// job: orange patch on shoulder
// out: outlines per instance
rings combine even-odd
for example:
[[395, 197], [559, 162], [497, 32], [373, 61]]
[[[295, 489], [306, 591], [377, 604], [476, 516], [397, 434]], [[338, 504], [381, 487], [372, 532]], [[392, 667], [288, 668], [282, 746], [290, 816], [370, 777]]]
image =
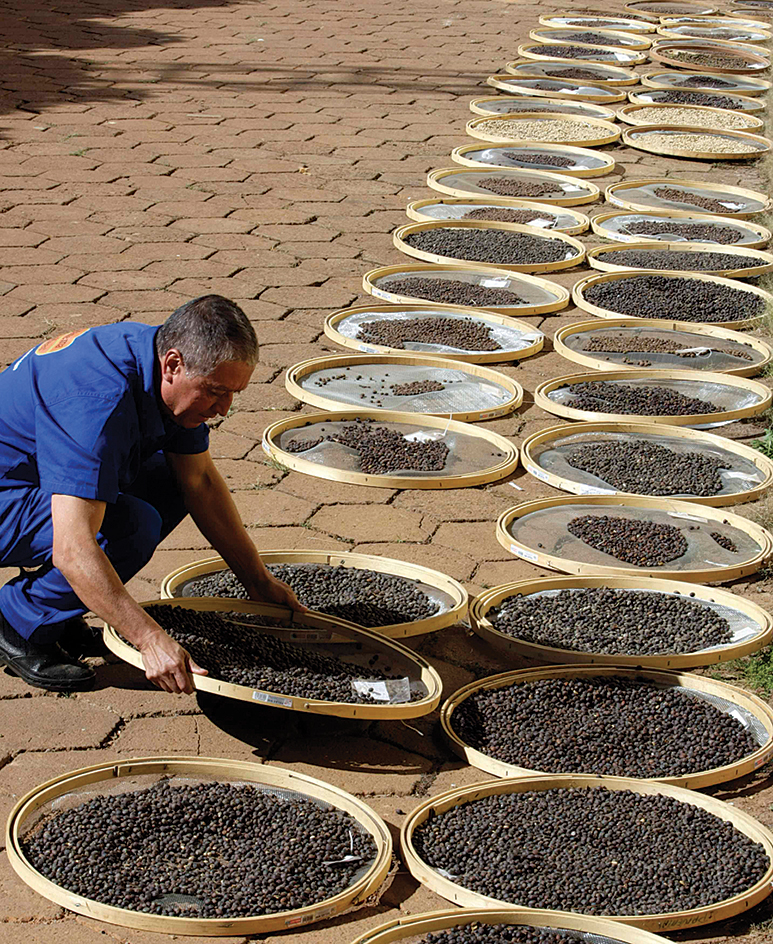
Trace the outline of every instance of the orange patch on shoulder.
[[41, 343], [35, 350], [35, 354], [40, 356], [57, 352], [63, 350], [73, 343], [75, 339], [89, 330], [88, 328], [77, 331], [72, 331]]

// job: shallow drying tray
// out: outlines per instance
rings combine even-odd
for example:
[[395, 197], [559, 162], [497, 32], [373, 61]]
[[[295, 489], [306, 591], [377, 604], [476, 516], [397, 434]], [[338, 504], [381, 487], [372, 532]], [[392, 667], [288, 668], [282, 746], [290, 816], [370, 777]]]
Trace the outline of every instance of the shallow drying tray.
[[657, 104], [666, 104], [679, 105], [679, 102], [668, 102], [667, 97], [670, 93], [682, 91], [687, 92], [695, 91], [721, 98], [726, 110], [733, 110], [748, 114], [760, 113], [766, 109], [767, 105], [765, 99], [714, 90], [709, 91], [688, 89], [660, 88], [645, 88], [638, 91], [632, 91], [628, 93], [628, 98], [631, 103], [648, 105]]
[[557, 98], [512, 95], [472, 99], [470, 103], [470, 109], [474, 114], [488, 117], [505, 114], [530, 113], [538, 111], [597, 118], [609, 121], [615, 121], [615, 113], [612, 109], [597, 105]]
[[678, 493], [667, 496], [683, 501], [692, 501], [716, 507], [756, 500], [773, 484], [773, 461], [758, 450], [726, 438], [697, 430], [673, 426], [667, 428], [644, 422], [581, 422], [552, 427], [532, 434], [523, 441], [521, 448], [521, 463], [529, 474], [557, 489], [577, 495], [598, 494], [614, 494], [626, 497], [647, 493], [622, 491], [600, 476], [572, 467], [566, 459], [566, 453], [580, 446], [619, 443], [660, 445], [683, 455], [695, 453], [723, 461], [724, 472], [720, 472], [722, 489], [712, 496]]
[[[767, 194], [741, 187], [726, 185], [703, 180], [657, 177], [653, 178], [640, 178], [611, 184], [606, 188], [605, 197], [608, 202], [616, 206], [633, 210], [667, 210], [677, 216], [690, 216], [697, 212], [710, 213], [720, 218], [728, 217], [743, 219], [768, 211], [773, 206], [773, 202]], [[660, 197], [655, 191], [665, 188], [679, 191], [687, 198], [691, 195], [714, 201], [709, 209], [692, 203], [686, 199]]]
[[[478, 144], [463, 145], [454, 149], [451, 153], [452, 160], [462, 165], [479, 168], [495, 167], [502, 168], [522, 167], [542, 170], [569, 176], [584, 178], [602, 176], [613, 171], [615, 167], [614, 158], [607, 153], [586, 148], [554, 144], [532, 143], [513, 141], [509, 144], [491, 147]], [[568, 162], [566, 166], [557, 167], [549, 162], [551, 158], [559, 158]], [[543, 155], [544, 162], [541, 167], [539, 161], [534, 159]], [[523, 159], [521, 155], [531, 157], [528, 161]]]
[[[676, 241], [681, 247], [696, 242], [706, 242], [721, 248], [730, 246], [752, 248], [764, 248], [773, 236], [769, 229], [750, 222], [696, 212], [695, 214], [683, 215], [667, 210], [634, 211], [616, 210], [597, 214], [591, 221], [592, 231], [603, 238], [628, 243], [648, 243], [656, 245]], [[709, 229], [731, 229], [737, 233], [739, 237], [736, 242], [726, 243], [711, 240], [710, 233], [704, 233], [700, 239], [693, 239], [664, 231], [662, 235], [626, 232], [629, 226], [640, 221], [691, 224]]]
[[713, 7], [706, 3], [697, 2], [697, 0], [630, 0], [623, 8], [629, 13], [649, 21], [659, 22], [661, 16], [669, 16], [686, 15], [695, 16], [709, 16], [716, 15], [719, 11], [717, 7]]
[[[657, 914], [609, 915], [609, 919], [653, 931], [667, 931], [706, 924], [733, 916], [751, 908], [770, 894], [773, 875], [773, 834], [749, 815], [722, 801], [695, 791], [669, 785], [632, 779], [575, 775], [545, 775], [491, 781], [450, 790], [426, 800], [413, 810], [405, 820], [401, 830], [401, 846], [404, 859], [412, 875], [426, 887], [458, 905], [469, 907], [501, 908], [512, 904], [477, 893], [454, 882], [423, 861], [418, 854], [413, 843], [414, 830], [431, 816], [445, 812], [457, 806], [493, 795], [565, 788], [603, 788], [657, 796], [668, 796], [679, 802], [702, 809], [726, 821], [754, 841], [762, 844], [771, 864], [763, 877], [743, 892], [717, 903], [684, 911]], [[516, 820], [511, 824], [510, 841], [518, 843], [517, 824]], [[501, 846], [504, 836], [491, 837]]]
[[691, 23], [687, 24], [670, 23], [661, 25], [657, 31], [658, 35], [668, 39], [701, 39], [709, 41], [756, 44], [763, 44], [768, 42], [773, 36], [768, 30], [758, 28], [719, 26], [710, 26], [702, 27]]
[[586, 215], [567, 207], [514, 199], [493, 197], [488, 199], [479, 196], [475, 199], [469, 198], [434, 197], [410, 202], [406, 208], [406, 215], [411, 219], [418, 222], [424, 222], [436, 220], [462, 220], [471, 211], [490, 208], [519, 211], [530, 211], [531, 215], [519, 220], [523, 224], [574, 235], [586, 232], [590, 225], [590, 220]]
[[[436, 221], [407, 224], [400, 227], [393, 233], [393, 243], [397, 249], [407, 255], [425, 262], [454, 265], [477, 266], [488, 266], [525, 273], [547, 273], [574, 267], [581, 264], [585, 258], [585, 245], [577, 239], [552, 229], [546, 230], [520, 224], [494, 221]], [[445, 256], [413, 247], [407, 240], [412, 234], [444, 230], [466, 230], [485, 230], [507, 234], [523, 234], [531, 237], [542, 245], [563, 246], [563, 258], [552, 261], [492, 263], [468, 260], [460, 257]]]
[[[379, 816], [362, 801], [332, 785], [308, 776], [278, 767], [237, 760], [179, 756], [129, 758], [81, 768], [47, 781], [23, 796], [11, 811], [7, 828], [7, 848], [9, 860], [16, 874], [37, 893], [70, 911], [98, 920], [124, 927], [175, 935], [234, 936], [277, 931], [310, 924], [361, 906], [386, 880], [392, 861], [392, 840], [388, 829]], [[205, 919], [156, 915], [117, 907], [76, 895], [46, 878], [32, 866], [21, 847], [24, 834], [59, 809], [73, 807], [101, 795], [112, 795], [148, 787], [164, 778], [181, 785], [203, 782], [225, 782], [254, 784], [263, 791], [289, 798], [298, 797], [310, 800], [326, 808], [333, 807], [351, 815], [374, 842], [377, 850], [374, 860], [345, 891], [309, 907], [247, 917]]]
[[[643, 575], [703, 583], [710, 582], [724, 583], [756, 572], [769, 560], [773, 546], [773, 534], [748, 519], [719, 508], [678, 500], [638, 496], [591, 495], [532, 500], [504, 511], [498, 519], [496, 532], [499, 543], [513, 555], [539, 566], [569, 574], [622, 576]], [[622, 518], [639, 522], [652, 522], [676, 527], [687, 541], [687, 550], [679, 557], [660, 565], [636, 565], [594, 548], [569, 532], [567, 526], [572, 519], [586, 515]], [[738, 550], [732, 551], [721, 546], [711, 534], [716, 534], [731, 541]]]
[[634, 71], [600, 63], [580, 62], [573, 60], [543, 60], [531, 59], [524, 61], [516, 60], [506, 63], [505, 70], [508, 74], [521, 78], [549, 78], [569, 79], [573, 84], [577, 80], [563, 74], [568, 71], [581, 68], [590, 75], [584, 76], [580, 81], [594, 86], [603, 85], [610, 87], [634, 85], [638, 83], [640, 77]]
[[[511, 474], [518, 465], [518, 449], [509, 439], [477, 426], [439, 417], [382, 411], [354, 410], [329, 413], [299, 414], [272, 424], [263, 433], [262, 449], [278, 466], [314, 476], [340, 482], [378, 487], [410, 489], [437, 489], [470, 487], [501, 480]], [[444, 470], [430, 472], [402, 470], [379, 474], [360, 472], [359, 461], [349, 448], [325, 442], [308, 450], [289, 452], [286, 447], [297, 440], [307, 440], [356, 422], [370, 420], [419, 441], [444, 440], [449, 450]]]
[[[204, 612], [235, 613], [229, 619], [238, 624], [240, 620], [239, 614], [244, 614], [246, 631], [269, 635], [362, 665], [364, 681], [369, 678], [368, 669], [374, 665], [390, 665], [393, 674], [403, 673], [410, 683], [411, 690], [424, 693], [420, 700], [410, 702], [354, 703], [328, 701], [255, 689], [209, 676], [192, 675], [195, 689], [241, 701], [254, 702], [279, 708], [322, 715], [351, 718], [402, 718], [419, 717], [432, 712], [438, 703], [443, 686], [435, 669], [420, 656], [382, 635], [349, 622], [310, 611], [295, 614], [284, 607], [224, 598], [186, 598], [149, 601], [140, 606], [178, 607]], [[140, 652], [124, 640], [113, 627], [105, 623], [104, 640], [109, 649], [122, 660], [139, 669], [143, 669], [143, 660]], [[250, 624], [249, 618], [257, 615], [279, 620], [286, 624], [286, 629]]]
[[[759, 96], [771, 87], [771, 82], [761, 77], [727, 73], [721, 76], [701, 70], [691, 70], [675, 71], [671, 68], [643, 73], [640, 78], [642, 86], [654, 88], [692, 88], [699, 90], [738, 93], [748, 96]], [[722, 82], [721, 86], [716, 85], [718, 80]]]
[[[289, 549], [260, 552], [261, 559], [266, 565], [281, 564], [288, 565], [309, 564], [367, 570], [404, 578], [416, 584], [422, 592], [439, 604], [440, 610], [434, 615], [417, 620], [372, 627], [372, 631], [391, 638], [401, 638], [434, 632], [451, 626], [463, 619], [467, 611], [468, 594], [462, 585], [450, 576], [426, 567], [386, 557], [347, 552], [339, 554], [327, 551]], [[164, 578], [161, 585], [161, 597], [165, 599], [190, 597], [189, 585], [202, 577], [228, 570], [227, 565], [221, 557], [212, 557], [179, 567]]]
[[750, 46], [734, 47], [731, 55], [737, 59], [737, 64], [731, 67], [709, 66], [678, 58], [676, 53], [685, 50], [709, 55], [723, 51], [718, 44], [705, 42], [692, 44], [685, 40], [680, 41], [666, 40], [654, 44], [648, 54], [650, 60], [672, 68], [690, 70], [698, 69], [705, 73], [722, 75], [729, 74], [754, 74], [768, 69], [771, 64], [770, 59], [751, 51]]
[[[677, 103], [645, 103], [628, 104], [616, 112], [618, 119], [632, 125], [646, 125], [659, 124], [661, 119], [666, 124], [672, 126], [680, 123], [669, 120], [669, 116], [673, 116], [674, 109], [684, 110], [689, 113], [691, 126], [711, 131], [715, 130], [723, 131], [711, 124], [704, 125], [704, 121], [715, 122], [727, 121], [727, 130], [736, 130], [754, 132], [764, 127], [764, 121], [758, 117], [731, 109], [725, 109], [707, 106], [693, 105], [681, 105]], [[646, 120], [640, 120], [639, 116], [642, 111], [654, 109], [661, 116], [656, 123], [650, 118]]]
[[[391, 354], [407, 352], [440, 356], [446, 359], [461, 360], [470, 363], [492, 363], [518, 361], [537, 353], [544, 347], [544, 334], [526, 322], [478, 309], [451, 308], [433, 305], [379, 305], [375, 304], [335, 311], [325, 319], [325, 335], [341, 346], [366, 353]], [[357, 339], [362, 324], [386, 320], [410, 320], [414, 319], [429, 320], [433, 319], [471, 321], [488, 330], [490, 339], [501, 346], [495, 350], [463, 349], [432, 342], [425, 338], [413, 341], [405, 340], [403, 348], [394, 348]]]
[[[765, 610], [751, 601], [725, 590], [682, 581], [658, 579], [645, 575], [641, 577], [617, 577], [603, 576], [564, 576], [522, 580], [486, 590], [470, 602], [469, 619], [472, 630], [498, 651], [521, 660], [546, 664], [587, 664], [625, 666], [633, 668], [686, 669], [727, 662], [753, 653], [768, 645], [773, 637], [773, 617]], [[512, 597], [555, 595], [562, 591], [594, 589], [599, 588], [641, 591], [685, 598], [698, 605], [704, 606], [726, 619], [733, 635], [732, 640], [725, 644], [688, 652], [627, 655], [560, 648], [517, 637], [496, 629], [489, 619], [489, 613]]]
[[[637, 778], [644, 782], [667, 783], [693, 790], [733, 780], [754, 771], [768, 762], [773, 754], [773, 709], [757, 696], [725, 683], [688, 673], [616, 666], [606, 667], [580, 664], [568, 667], [529, 668], [506, 672], [474, 681], [459, 689], [445, 701], [441, 709], [441, 724], [446, 740], [454, 753], [474, 767], [499, 777], [527, 777], [549, 772], [523, 767], [497, 759], [465, 742], [453, 726], [453, 715], [464, 701], [482, 691], [489, 691], [545, 680], [582, 680], [598, 678], [623, 678], [631, 681], [649, 683], [655, 689], [678, 689], [690, 694], [695, 700], [709, 703], [740, 721], [756, 741], [756, 749], [734, 763], [681, 775], [646, 778]], [[582, 774], [593, 775], [595, 771], [586, 769]]]
[[[467, 122], [466, 129], [467, 134], [477, 139], [493, 143], [501, 143], [548, 144], [563, 144], [576, 147], [594, 147], [613, 143], [620, 138], [621, 128], [607, 121], [588, 117], [567, 118], [547, 112], [524, 113], [501, 116], [474, 118]], [[535, 141], [528, 129], [528, 124], [559, 122], [561, 121], [579, 123], [589, 127], [593, 136], [576, 139], [566, 139], [562, 137]], [[506, 130], [506, 124], [522, 125], [526, 130], [522, 134], [516, 130], [512, 132]]]
[[[516, 78], [512, 73], [490, 75], [487, 79], [487, 85], [515, 96], [543, 97], [550, 100], [559, 99], [576, 100], [582, 102], [598, 102], [604, 104], [611, 104], [625, 100], [626, 93], [613, 87], [587, 82], [549, 78], [545, 76]], [[542, 89], [538, 86], [549, 86]]]
[[[773, 360], [773, 348], [766, 342], [752, 335], [713, 326], [653, 319], [636, 319], [620, 317], [615, 319], [584, 321], [563, 326], [554, 335], [553, 348], [560, 356], [585, 368], [595, 370], [647, 368], [657, 370], [679, 370], [688, 365], [690, 370], [709, 371], [740, 376], [756, 376]], [[599, 334], [606, 336], [614, 335], [631, 338], [630, 350], [622, 352], [589, 352], [584, 349], [584, 340]], [[637, 351], [635, 339], [641, 336], [650, 336], [672, 342], [679, 353]]]
[[[431, 171], [427, 178], [427, 185], [432, 189], [459, 198], [506, 197], [513, 199], [523, 199], [560, 206], [573, 206], [597, 201], [600, 194], [599, 188], [592, 182], [559, 174], [515, 168], [463, 169], [458, 166]], [[481, 181], [492, 178], [504, 182], [515, 181], [536, 186], [544, 185], [553, 189], [546, 194], [519, 197], [515, 195], [501, 194], [482, 185]]]
[[[534, 403], [547, 412], [567, 419], [592, 422], [626, 423], [635, 421], [675, 426], [695, 426], [700, 427], [734, 421], [759, 415], [769, 408], [773, 395], [768, 387], [757, 381], [729, 374], [686, 370], [629, 369], [594, 371], [554, 378], [540, 383], [534, 391]], [[711, 397], [721, 409], [712, 413], [673, 415], [648, 415], [607, 413], [574, 408], [567, 403], [569, 385], [590, 382], [618, 382], [627, 386], [659, 387], [673, 390], [689, 397]]]
[[[562, 286], [539, 277], [522, 274], [502, 268], [474, 266], [420, 263], [382, 267], [371, 270], [362, 278], [365, 292], [389, 302], [400, 303], [420, 303], [434, 300], [392, 291], [389, 286], [396, 280], [410, 277], [456, 282], [461, 281], [485, 288], [502, 289], [514, 293], [514, 304], [487, 304], [465, 306], [490, 310], [506, 315], [521, 316], [551, 312], [567, 307], [570, 296], [568, 290]], [[447, 304], [441, 300], [436, 304]]]
[[[692, 160], [753, 160], [769, 153], [773, 145], [768, 138], [740, 131], [718, 131], [697, 126], [673, 125], [644, 125], [624, 130], [622, 134], [622, 142], [636, 149], [660, 155], [686, 158]], [[701, 141], [702, 150], [695, 150], [689, 147], [689, 135], [696, 135]], [[738, 146], [749, 150], [738, 151], [721, 149], [728, 146]]]
[[[575, 14], [567, 12], [563, 14], [544, 14], [539, 17], [539, 22], [542, 26], [559, 28], [602, 29], [648, 34], [654, 33], [657, 27], [654, 23], [639, 19], [611, 16], [579, 13]], [[604, 25], [599, 25], [599, 21], [604, 21]]]
[[[690, 254], [697, 262], [700, 256], [712, 253], [719, 253], [738, 259], [739, 264], [745, 260], [755, 261], [754, 265], [747, 266], [731, 264], [728, 268], [719, 269], [680, 267], [676, 265], [665, 267], [672, 271], [698, 272], [731, 278], [753, 278], [773, 272], [773, 254], [756, 249], [702, 242], [660, 242], [655, 245], [650, 241], [630, 242], [625, 245], [599, 246], [589, 250], [587, 254], [589, 264], [592, 268], [608, 272], [644, 271], [645, 266], [630, 266], [612, 261], [617, 253], [632, 251], [671, 252]], [[645, 271], [662, 272], [661, 268], [652, 268]]]
[[[601, 46], [606, 47], [621, 47], [625, 49], [639, 51], [648, 49], [651, 45], [651, 39], [643, 34], [638, 34], [627, 31], [615, 31], [610, 28], [590, 27], [542, 26], [529, 31], [529, 39], [538, 43], [564, 45], [587, 45], [593, 47]], [[595, 36], [601, 36], [601, 41], [597, 40]]]
[[553, 53], [549, 54], [544, 50], [554, 44], [535, 42], [521, 44], [517, 49], [517, 53], [521, 58], [542, 61], [560, 62], [565, 64], [582, 65], [586, 63], [609, 64], [624, 67], [637, 65], [646, 62], [648, 57], [648, 52], [628, 51], [616, 46], [565, 44], [563, 48], [575, 50], [576, 54], [564, 56]]
[[[399, 408], [400, 412], [433, 416], [449, 416], [460, 421], [482, 421], [505, 415], [519, 408], [523, 400], [523, 389], [516, 381], [487, 367], [438, 357], [410, 353], [378, 354], [351, 353], [309, 359], [287, 368], [285, 387], [293, 397], [320, 409], [331, 410], [354, 409], [361, 405], [372, 411], [393, 411]], [[423, 392], [390, 393], [393, 387], [426, 382], [443, 384], [443, 389]]]

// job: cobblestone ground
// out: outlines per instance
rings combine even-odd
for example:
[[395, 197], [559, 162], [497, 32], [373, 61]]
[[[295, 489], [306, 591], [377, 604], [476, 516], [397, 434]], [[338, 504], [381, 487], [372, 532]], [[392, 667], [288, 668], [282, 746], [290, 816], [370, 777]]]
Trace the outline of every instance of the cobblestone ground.
[[[4, 365], [46, 336], [72, 328], [131, 319], [158, 325], [177, 304], [202, 293], [218, 292], [238, 300], [254, 323], [262, 344], [261, 363], [236, 409], [211, 436], [214, 453], [259, 548], [353, 549], [437, 567], [464, 582], [471, 590], [545, 573], [508, 555], [494, 539], [494, 519], [519, 500], [557, 494], [519, 470], [512, 482], [444, 494], [341, 486], [266, 466], [259, 443], [265, 425], [302, 408], [284, 391], [284, 368], [304, 358], [338, 350], [321, 333], [328, 312], [361, 300], [361, 277], [369, 268], [403, 261], [390, 240], [409, 200], [426, 198], [425, 173], [450, 164], [449, 151], [464, 142], [469, 98], [490, 93], [484, 78], [511, 60], [540, 13], [560, 11], [559, 4], [478, 0], [394, 0], [387, 4], [350, 0], [244, 2], [121, 0], [42, 5], [2, 0], [4, 60], [0, 86], [0, 357]], [[454, 760], [438, 736], [435, 716], [417, 723], [327, 724], [268, 709], [260, 713], [154, 691], [138, 672], [114, 663], [101, 666], [96, 691], [67, 698], [42, 693], [0, 673], [0, 814], [32, 786], [68, 770], [110, 759], [170, 752], [246, 759], [318, 776], [366, 799], [394, 829], [422, 797], [488, 777]], [[0, 862], [0, 942], [33, 944], [160, 943], [169, 938], [83, 920], [40, 898], [15, 878], [4, 856]], [[345, 943], [389, 917], [444, 907], [444, 900], [417, 885], [403, 868], [380, 901], [349, 916], [305, 930], [269, 936], [292, 944]], [[473, 678], [504, 668], [493, 653], [459, 627], [415, 643], [436, 663], [449, 693]], [[760, 186], [756, 170], [661, 159], [617, 147], [618, 172], [602, 181], [669, 174]], [[515, 440], [555, 422], [529, 403], [536, 382], [570, 370], [556, 354], [547, 353], [505, 371], [524, 385], [528, 395], [521, 411], [485, 425]], [[207, 552], [206, 544], [189, 523], [170, 536], [130, 589], [138, 599], [156, 598], [162, 576]], [[772, 908], [764, 905], [732, 921], [673, 935], [676, 940], [770, 942]], [[770, 766], [756, 775], [712, 791], [773, 826]], [[771, 606], [771, 581], [755, 579], [734, 588]], [[528, 319], [550, 334], [579, 315], [571, 308], [556, 317]], [[728, 427], [729, 435], [750, 438], [759, 426]], [[570, 285], [584, 269], [555, 277]]]

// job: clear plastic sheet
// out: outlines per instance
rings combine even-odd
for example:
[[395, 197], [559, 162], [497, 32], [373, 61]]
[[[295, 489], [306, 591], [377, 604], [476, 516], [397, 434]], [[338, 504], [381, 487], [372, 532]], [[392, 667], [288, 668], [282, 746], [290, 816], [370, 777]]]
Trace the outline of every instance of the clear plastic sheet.
[[[473, 194], [477, 196], [502, 197], [502, 194], [496, 194], [480, 185], [479, 180], [495, 177], [501, 177], [510, 180], [519, 178], [517, 170], [508, 170], [505, 174], [493, 167], [491, 169], [471, 170], [461, 169], [456, 173], [444, 175], [439, 182], [442, 186]], [[520, 178], [529, 183], [547, 182], [559, 185], [564, 192], [558, 199], [586, 196], [590, 193], [589, 187], [581, 181], [568, 177], [562, 180], [556, 180], [555, 171], [551, 171], [549, 177], [542, 177], [542, 172], [532, 172]], [[548, 202], [557, 198], [549, 195], [534, 199], [538, 202]]]
[[[496, 167], [521, 167], [525, 169], [542, 170], [552, 173], [567, 173], [573, 171], [601, 169], [609, 165], [606, 155], [594, 153], [588, 149], [581, 150], [575, 149], [569, 151], [565, 148], [548, 145], [524, 145], [513, 144], [493, 147], [481, 147], [475, 150], [469, 150], [464, 153], [464, 158]], [[572, 163], [567, 166], [558, 167], [549, 163], [540, 164], [535, 161], [544, 155], [567, 157], [572, 159]], [[519, 153], [531, 159], [526, 161], [518, 158]]]
[[[335, 329], [346, 339], [358, 340], [360, 325], [376, 321], [411, 321], [416, 319], [435, 318], [463, 321], [468, 320], [471, 316], [457, 313], [449, 309], [433, 309], [402, 311], [397, 304], [393, 312], [366, 312], [360, 311], [341, 320], [335, 325]], [[517, 352], [527, 348], [545, 336], [536, 329], [526, 332], [515, 326], [503, 325], [487, 320], [483, 315], [472, 319], [490, 329], [490, 338], [501, 346], [503, 356], [508, 352]], [[469, 351], [447, 345], [427, 342], [404, 341], [404, 351], [409, 352], [442, 354], [451, 353], [479, 354], [481, 351]], [[376, 348], [364, 341], [360, 341], [360, 349], [365, 352], [376, 352]]]
[[[715, 243], [724, 247], [743, 246], [760, 242], [760, 236], [756, 231], [744, 225], [743, 221], [721, 218], [707, 219], [705, 215], [701, 217], [678, 217], [666, 218], [644, 213], [633, 213], [610, 218], [603, 221], [604, 237], [625, 242], [635, 242], [658, 239], [667, 242], [679, 243], [700, 242]], [[730, 227], [742, 237], [732, 244], [718, 242], [709, 235], [702, 236], [698, 239], [689, 239], [677, 233], [667, 231], [660, 233], [656, 231], [645, 233], [630, 232], [630, 227], [640, 222], [695, 225], [722, 230]]]
[[[426, 205], [416, 209], [424, 216], [432, 219], [443, 220], [459, 220], [464, 218], [466, 214], [474, 210], [490, 207], [502, 209], [502, 204], [489, 204], [481, 199], [474, 202], [466, 203], [449, 204], [440, 202]], [[546, 204], [540, 204], [538, 209], [534, 209], [535, 217], [540, 217], [526, 222], [527, 225], [545, 229], [566, 229], [575, 228], [578, 224], [577, 218], [560, 208]], [[520, 201], [513, 198], [512, 209], [527, 210], [531, 208]], [[553, 218], [549, 220], [541, 218], [544, 214], [549, 214]]]
[[552, 112], [598, 118], [605, 120], [614, 120], [614, 115], [610, 109], [590, 104], [568, 101], [554, 101], [547, 98], [531, 97], [507, 98], [502, 97], [495, 99], [481, 100], [477, 102], [476, 108], [492, 115], [510, 114], [520, 112]]
[[[665, 70], [649, 76], [648, 81], [652, 87], [697, 89], [702, 87], [697, 85], [685, 84], [698, 77], [704, 77], [710, 84], [707, 90], [714, 91], [756, 95], [765, 90], [764, 80], [728, 73], [724, 73], [719, 76], [713, 73], [703, 73], [698, 70], [685, 73], [669, 70]], [[714, 83], [718, 78], [723, 83], [720, 87]]]
[[[750, 640], [760, 635], [765, 631], [765, 627], [740, 610], [710, 601], [700, 599], [696, 597], [687, 597], [683, 594], [671, 593], [664, 591], [642, 587], [633, 589], [625, 588], [627, 592], [655, 593], [689, 600], [693, 603], [707, 608], [726, 620], [732, 634], [732, 638], [729, 642], [699, 650], [703, 652], [709, 652], [720, 651]], [[546, 590], [524, 595], [524, 598], [554, 597], [560, 592], [579, 593], [583, 588], [568, 588], [564, 591], [554, 590]]]
[[[385, 426], [417, 441], [443, 440], [449, 451], [444, 468], [439, 471], [397, 470], [385, 474], [411, 478], [421, 478], [479, 473], [501, 464], [505, 457], [496, 446], [478, 437], [461, 432], [424, 427], [419, 423], [399, 423], [377, 419], [372, 422], [377, 426]], [[292, 455], [330, 468], [351, 472], [360, 472], [359, 454], [353, 449], [335, 442], [324, 441], [312, 448]], [[333, 433], [351, 425], [353, 420], [339, 421], [321, 421], [283, 432], [276, 443], [280, 449], [286, 449], [287, 445], [298, 440], [311, 440]]]
[[[735, 495], [760, 484], [765, 478], [764, 474], [748, 459], [709, 443], [703, 443], [672, 436], [666, 432], [662, 435], [605, 431], [570, 434], [543, 444], [532, 446], [531, 453], [539, 468], [585, 487], [588, 494], [614, 493], [615, 489], [603, 479], [593, 474], [574, 467], [567, 461], [569, 454], [579, 447], [588, 444], [606, 444], [615, 442], [628, 444], [651, 443], [659, 445], [680, 454], [694, 453], [722, 460], [725, 465], [719, 474], [723, 487], [715, 496]], [[666, 497], [677, 499], [688, 497], [685, 493], [674, 493]]]
[[[617, 98], [617, 91], [613, 89], [606, 89], [600, 86], [591, 86], [582, 84], [582, 82], [549, 77], [539, 78], [517, 77], [498, 75], [496, 80], [503, 85], [507, 85], [507, 88], [502, 90], [514, 95], [528, 95], [533, 88], [542, 91], [552, 91], [559, 94], [577, 96], [578, 100], [589, 96], [607, 96], [611, 99]], [[550, 89], [541, 88], [545, 83], [550, 83]]]
[[[683, 331], [640, 326], [608, 327], [601, 325], [596, 329], [568, 335], [563, 338], [563, 343], [569, 350], [581, 353], [609, 364], [609, 369], [635, 366], [625, 361], [647, 361], [646, 369], [697, 370], [721, 372], [734, 368], [748, 367], [759, 363], [765, 358], [762, 353], [748, 345]], [[695, 353], [695, 356], [682, 356], [678, 353], [649, 352], [637, 351], [635, 339], [639, 337], [662, 339], [676, 345], [678, 351]], [[605, 338], [616, 339], [622, 337], [630, 340], [630, 352], [608, 352], [588, 350], [590, 338]], [[747, 357], [736, 356], [732, 351], [742, 351]]]
[[[444, 414], [496, 410], [511, 400], [511, 393], [505, 387], [481, 377], [477, 377], [461, 369], [457, 370], [428, 366], [385, 363], [381, 364], [363, 364], [319, 369], [301, 378], [299, 384], [303, 390], [342, 403], [342, 408], [367, 406], [372, 408], [421, 413]], [[394, 385], [428, 382], [442, 383], [445, 389], [410, 395], [399, 395], [389, 390]]]
[[620, 206], [624, 203], [644, 209], [676, 209], [704, 213], [708, 212], [692, 203], [676, 199], [668, 199], [658, 196], [656, 191], [665, 188], [678, 190], [682, 192], [718, 201], [725, 208], [728, 214], [762, 212], [767, 205], [763, 193], [758, 200], [754, 195], [737, 194], [724, 190], [720, 184], [714, 185], [708, 182], [701, 186], [684, 185], [678, 182], [678, 178], [660, 180], [653, 183], [647, 183], [619, 188], [607, 194], [610, 203]]
[[[535, 552], [594, 566], [607, 566], [631, 570], [685, 572], [743, 565], [758, 557], [762, 550], [761, 546], [743, 530], [720, 520], [703, 518], [699, 505], [689, 514], [661, 509], [632, 507], [619, 505], [607, 506], [589, 505], [579, 501], [566, 505], [560, 505], [535, 511], [514, 519], [509, 526], [509, 532], [513, 538]], [[648, 565], [643, 567], [623, 561], [603, 551], [595, 549], [570, 533], [567, 526], [575, 518], [587, 515], [615, 517], [676, 527], [687, 541], [687, 549], [682, 556], [660, 565]], [[724, 548], [711, 537], [711, 532], [717, 533], [733, 542], [738, 550], [734, 552]]]
[[[390, 300], [392, 294], [390, 287], [391, 283], [406, 278], [436, 279], [440, 281], [460, 281], [489, 288], [502, 288], [514, 293], [512, 303], [508, 302], [507, 307], [528, 307], [555, 303], [559, 297], [559, 290], [557, 285], [555, 293], [542, 285], [519, 277], [517, 273], [507, 276], [485, 274], [480, 270], [467, 269], [462, 264], [452, 269], [438, 269], [428, 265], [425, 269], [397, 272], [375, 279], [372, 286], [372, 295]], [[402, 290], [399, 294], [408, 297]], [[424, 299], [416, 298], [420, 302]]]

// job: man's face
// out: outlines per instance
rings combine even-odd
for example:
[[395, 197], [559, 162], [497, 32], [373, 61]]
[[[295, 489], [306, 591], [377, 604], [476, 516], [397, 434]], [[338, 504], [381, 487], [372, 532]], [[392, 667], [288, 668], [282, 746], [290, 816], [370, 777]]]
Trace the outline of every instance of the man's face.
[[217, 416], [225, 416], [230, 408], [235, 394], [245, 389], [254, 370], [253, 365], [239, 361], [228, 361], [221, 363], [211, 374], [204, 376], [189, 376], [178, 352], [171, 349], [161, 360], [161, 398], [177, 424], [186, 428], [194, 428], [200, 424]]

